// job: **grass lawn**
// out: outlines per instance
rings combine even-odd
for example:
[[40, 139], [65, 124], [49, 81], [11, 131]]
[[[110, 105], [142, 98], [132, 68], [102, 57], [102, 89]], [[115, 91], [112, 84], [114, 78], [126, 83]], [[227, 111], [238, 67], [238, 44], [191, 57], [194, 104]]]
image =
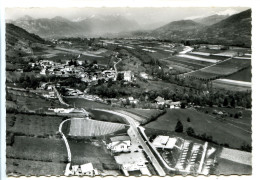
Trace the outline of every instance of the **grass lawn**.
[[75, 107], [89, 109], [98, 108], [111, 109], [111, 106], [107, 105], [108, 104], [99, 103], [94, 101], [90, 101], [85, 99], [79, 98], [64, 98], [65, 101], [69, 104], [73, 106], [75, 105]]
[[[43, 116], [37, 115], [17, 114], [13, 114], [7, 113], [6, 117], [7, 127], [7, 131], [20, 134], [38, 136], [55, 136], [58, 131], [60, 123], [62, 122], [63, 117], [55, 116]], [[14, 120], [14, 123], [12, 127], [10, 123]]]
[[247, 91], [251, 91], [252, 89], [252, 87], [249, 87], [238, 85], [229, 84], [220, 82], [216, 80], [215, 80], [213, 81], [212, 82], [213, 88], [225, 90], [239, 91], [240, 92]]
[[54, 175], [52, 176], [64, 175], [64, 171], [66, 167], [66, 165], [67, 164], [63, 163], [43, 162], [39, 161], [23, 160], [19, 159], [15, 159], [7, 158], [6, 161], [6, 173], [7, 175], [11, 173], [13, 173], [21, 175], [26, 175], [41, 176]]
[[226, 77], [226, 79], [236, 80], [241, 81], [251, 82], [252, 75], [251, 71], [251, 67], [249, 67], [245, 69], [235, 73], [231, 75]]
[[31, 160], [49, 162], [60, 163], [66, 161], [67, 157], [67, 151], [65, 145], [65, 144], [62, 139], [57, 139], [39, 138], [31, 137], [19, 136], [15, 136], [13, 145], [11, 146], [7, 146], [6, 150], [7, 154], [7, 158], [16, 158], [24, 160]]
[[248, 175], [252, 174], [252, 166], [242, 164], [238, 163], [228, 160], [220, 158], [219, 158], [217, 162], [218, 163], [216, 168], [214, 174], [229, 175]]
[[93, 119], [101, 121], [104, 121], [117, 123], [121, 123], [125, 124], [125, 122], [123, 118], [114, 114], [108, 113], [108, 112], [93, 110], [88, 110], [90, 111], [92, 116], [93, 116]]
[[19, 106], [19, 109], [17, 110], [37, 110], [49, 108], [53, 105], [53, 107], [65, 107], [62, 105], [60, 105], [59, 101], [56, 99], [52, 100], [46, 99], [43, 97], [36, 96], [35, 94], [31, 93], [18, 91], [12, 90], [8, 90], [10, 93], [14, 102]]
[[[214, 141], [216, 141], [220, 144], [228, 143], [230, 147], [236, 148], [240, 148], [243, 143], [251, 144], [251, 133], [247, 132], [228, 123], [219, 121], [212, 117], [203, 113], [188, 109], [169, 109], [166, 114], [162, 115], [158, 119], [147, 124], [145, 127], [162, 130], [174, 131], [177, 121], [180, 120], [184, 127], [184, 132], [189, 127], [193, 128], [196, 134], [201, 134], [205, 133], [209, 136], [212, 136]], [[190, 118], [191, 122], [187, 122], [188, 117]]]
[[[196, 108], [200, 111], [204, 112], [208, 111], [208, 114], [217, 118], [220, 118], [220, 115], [217, 115], [213, 114], [214, 109], [215, 110], [225, 112], [233, 115], [233, 117], [228, 116], [224, 117], [223, 121], [225, 121], [228, 123], [230, 123], [240, 127], [246, 130], [251, 131], [252, 121], [252, 111], [250, 110], [236, 109], [232, 108], [218, 107], [205, 107], [203, 108]], [[240, 110], [242, 113], [242, 117], [237, 119], [235, 118], [234, 117], [235, 113], [238, 113]]]
[[69, 140], [69, 144], [71, 149], [72, 157], [72, 164], [83, 164], [91, 162], [93, 164], [94, 168], [96, 168], [99, 170], [105, 170], [103, 169], [112, 170], [118, 170], [119, 168], [114, 158], [109, 152], [105, 150], [106, 148], [102, 142], [100, 141], [95, 142], [97, 143], [85, 142], [78, 142], [75, 140]]

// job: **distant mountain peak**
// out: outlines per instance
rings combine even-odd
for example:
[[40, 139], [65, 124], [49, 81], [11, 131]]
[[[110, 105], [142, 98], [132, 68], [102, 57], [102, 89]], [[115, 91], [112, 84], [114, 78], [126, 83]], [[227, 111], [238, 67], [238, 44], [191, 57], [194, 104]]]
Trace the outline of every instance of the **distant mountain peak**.
[[63, 17], [59, 16], [56, 16], [50, 20], [63, 21], [69, 21], [69, 20]]
[[25, 21], [34, 20], [34, 18], [30, 17], [32, 16], [26, 15], [16, 20], [21, 21]]

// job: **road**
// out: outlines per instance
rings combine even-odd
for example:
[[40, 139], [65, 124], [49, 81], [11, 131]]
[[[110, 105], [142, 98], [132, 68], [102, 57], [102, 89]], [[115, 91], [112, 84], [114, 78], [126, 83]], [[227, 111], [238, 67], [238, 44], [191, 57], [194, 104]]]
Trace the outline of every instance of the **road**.
[[67, 151], [68, 157], [68, 162], [71, 163], [71, 151], [66, 137], [63, 133], [62, 131], [62, 127], [64, 123], [71, 120], [72, 119], [67, 119], [63, 121], [62, 121], [60, 125], [59, 126], [59, 132], [61, 135], [65, 143]]
[[109, 110], [99, 109], [93, 109], [95, 110], [102, 111], [117, 115], [123, 117], [130, 126], [131, 129], [130, 130], [131, 133], [128, 134], [132, 136], [132, 138], [136, 138], [137, 140], [141, 145], [144, 151], [145, 151], [159, 176], [166, 176], [166, 174], [162, 167], [160, 165], [158, 161], [146, 143], [143, 139], [138, 130], [138, 128], [140, 124], [132, 118], [124, 114], [117, 112]]
[[115, 80], [114, 78], [115, 82], [117, 80], [118, 72], [116, 66], [118, 63], [122, 61], [121, 57], [120, 59], [119, 57], [119, 61], [114, 64], [115, 74], [116, 72], [115, 76]]
[[69, 107], [69, 104], [65, 103], [59, 93], [55, 86], [53, 86], [53, 88], [55, 92], [56, 93], [59, 100], [61, 104], [63, 104]]

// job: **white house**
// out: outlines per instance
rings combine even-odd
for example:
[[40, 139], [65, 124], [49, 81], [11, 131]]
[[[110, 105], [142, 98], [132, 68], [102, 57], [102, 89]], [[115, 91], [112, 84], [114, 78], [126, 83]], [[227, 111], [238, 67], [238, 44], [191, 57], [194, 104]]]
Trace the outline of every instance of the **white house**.
[[125, 71], [124, 74], [124, 80], [130, 82], [132, 81], [132, 77], [133, 75], [131, 71]]
[[46, 75], [46, 69], [45, 68], [41, 70], [40, 73], [42, 75]]
[[128, 152], [129, 150], [129, 146], [131, 145], [131, 141], [129, 136], [117, 136], [115, 137], [111, 137], [110, 139], [111, 141], [112, 142], [107, 145], [108, 150], [109, 149], [111, 149], [112, 152]]
[[164, 105], [165, 103], [165, 102], [164, 98], [163, 98], [159, 96], [154, 100], [156, 101], [158, 105]]
[[170, 108], [173, 109], [179, 109], [181, 106], [181, 102], [179, 101], [175, 102], [171, 102], [170, 104]]
[[92, 163], [89, 163], [81, 165], [73, 165], [72, 168], [70, 163], [68, 163], [65, 170], [65, 174], [64, 174], [65, 176], [76, 175], [83, 175], [94, 176], [99, 174], [97, 170], [93, 167]]
[[140, 72], [140, 77], [142, 77], [144, 79], [148, 79], [149, 77], [149, 75], [148, 74], [144, 72]]

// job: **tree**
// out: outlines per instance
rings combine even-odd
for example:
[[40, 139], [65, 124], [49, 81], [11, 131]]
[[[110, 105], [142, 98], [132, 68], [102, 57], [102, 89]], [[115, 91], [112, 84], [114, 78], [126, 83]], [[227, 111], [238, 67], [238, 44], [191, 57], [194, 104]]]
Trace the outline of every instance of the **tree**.
[[233, 96], [230, 103], [231, 107], [235, 108], [236, 104], [235, 99]]
[[189, 127], [188, 127], [186, 131], [187, 135], [190, 136], [195, 136], [195, 132], [193, 128]]
[[188, 116], [187, 121], [187, 122], [191, 122], [190, 118]]
[[186, 105], [186, 103], [182, 102], [181, 105], [181, 109], [185, 109]]
[[228, 106], [228, 101], [227, 96], [224, 100], [223, 105], [224, 107]]
[[124, 74], [122, 73], [118, 73], [117, 78], [118, 81], [120, 81], [124, 79]]
[[183, 131], [183, 125], [180, 120], [179, 120], [176, 125], [175, 130], [175, 132], [182, 133]]

